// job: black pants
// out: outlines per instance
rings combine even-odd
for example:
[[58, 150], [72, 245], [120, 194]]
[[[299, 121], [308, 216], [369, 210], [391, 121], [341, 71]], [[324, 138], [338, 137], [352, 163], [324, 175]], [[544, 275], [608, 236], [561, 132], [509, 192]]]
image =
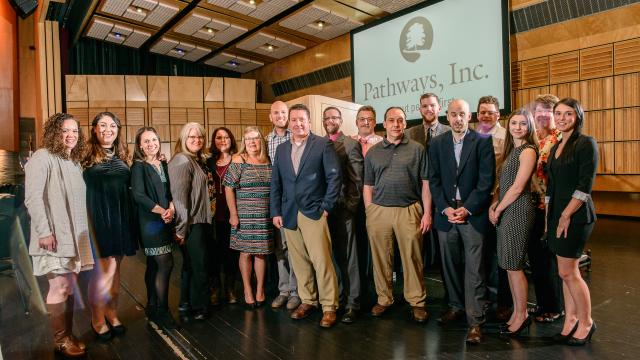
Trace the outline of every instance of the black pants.
[[214, 220], [215, 228], [215, 236], [212, 248], [212, 254], [214, 258], [214, 263], [212, 269], [212, 275], [214, 287], [221, 289], [223, 297], [229, 291], [234, 289], [236, 279], [239, 272], [239, 252], [230, 248], [230, 231], [231, 227], [228, 221], [220, 221]]
[[209, 288], [210, 268], [208, 261], [211, 259], [209, 255], [209, 244], [211, 237], [211, 233], [210, 224], [200, 223], [191, 225], [188, 235], [184, 243], [180, 248], [183, 256], [183, 263], [181, 277], [181, 304], [190, 303], [193, 310], [207, 310], [209, 303]]
[[532, 275], [532, 280], [535, 288], [536, 300], [541, 313], [560, 313], [563, 309], [563, 297], [562, 282], [559, 276], [556, 257], [549, 249], [547, 245], [541, 241], [542, 236], [544, 232], [545, 218], [545, 214], [544, 210], [536, 209], [536, 214], [535, 223], [531, 233], [531, 237], [528, 246], [528, 255], [530, 263]]

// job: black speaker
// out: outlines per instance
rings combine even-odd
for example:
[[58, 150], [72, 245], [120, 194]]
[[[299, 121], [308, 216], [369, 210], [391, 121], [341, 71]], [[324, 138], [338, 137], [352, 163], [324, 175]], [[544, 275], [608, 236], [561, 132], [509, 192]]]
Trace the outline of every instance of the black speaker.
[[9, 2], [13, 7], [21, 18], [25, 18], [32, 14], [36, 10], [38, 6], [38, 0], [9, 0]]

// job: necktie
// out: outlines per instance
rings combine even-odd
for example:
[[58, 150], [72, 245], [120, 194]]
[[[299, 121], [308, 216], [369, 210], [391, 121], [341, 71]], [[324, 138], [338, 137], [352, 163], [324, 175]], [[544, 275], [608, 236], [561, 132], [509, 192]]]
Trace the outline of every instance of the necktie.
[[427, 130], [426, 142], [425, 149], [428, 150], [430, 143], [430, 142], [432, 138], [432, 130], [433, 129], [429, 128]]

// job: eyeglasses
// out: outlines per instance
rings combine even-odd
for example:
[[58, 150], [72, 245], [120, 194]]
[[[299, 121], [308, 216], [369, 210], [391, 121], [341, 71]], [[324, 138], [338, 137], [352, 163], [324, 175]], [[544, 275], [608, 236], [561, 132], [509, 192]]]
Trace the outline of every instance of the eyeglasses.
[[192, 135], [188, 136], [188, 139], [193, 141], [194, 140], [203, 140], [204, 138], [204, 136], [190, 136]]
[[244, 137], [245, 141], [249, 141], [260, 140], [261, 138], [260, 136], [256, 136], [254, 137], [245, 137], [245, 139]]
[[326, 121], [333, 120], [331, 121], [336, 121], [341, 119], [341, 117], [339, 116], [327, 116], [329, 117], [324, 117], [323, 120]]

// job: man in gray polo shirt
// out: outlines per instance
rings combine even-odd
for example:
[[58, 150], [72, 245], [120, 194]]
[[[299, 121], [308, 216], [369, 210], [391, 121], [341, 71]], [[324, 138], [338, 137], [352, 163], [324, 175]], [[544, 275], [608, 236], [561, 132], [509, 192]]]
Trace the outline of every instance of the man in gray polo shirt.
[[411, 315], [415, 321], [421, 323], [426, 322], [428, 315], [425, 309], [426, 290], [423, 281], [422, 236], [431, 227], [431, 199], [428, 191], [423, 191], [427, 185], [427, 172], [423, 163], [424, 147], [403, 135], [406, 125], [406, 115], [400, 107], [390, 107], [385, 113], [383, 126], [386, 130], [386, 137], [368, 151], [365, 161], [365, 171], [363, 195], [373, 262], [374, 278], [377, 295], [377, 303], [372, 309], [372, 315], [381, 316], [394, 302], [392, 290], [393, 238], [397, 239], [398, 247], [402, 261], [404, 280], [404, 295], [411, 308]]

